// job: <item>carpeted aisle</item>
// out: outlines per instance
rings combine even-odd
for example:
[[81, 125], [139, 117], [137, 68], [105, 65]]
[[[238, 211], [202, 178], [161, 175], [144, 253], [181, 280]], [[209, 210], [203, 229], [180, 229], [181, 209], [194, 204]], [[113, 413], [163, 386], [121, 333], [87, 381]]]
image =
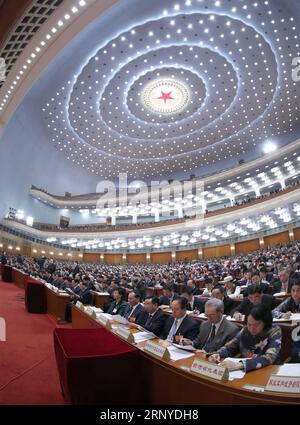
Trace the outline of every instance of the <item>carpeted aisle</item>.
[[56, 325], [48, 315], [30, 314], [25, 310], [24, 301], [24, 290], [18, 288], [13, 284], [4, 283], [0, 279], [0, 316], [6, 320], [6, 342], [0, 342], [0, 405], [28, 404], [33, 405], [54, 405], [65, 404], [61, 393], [53, 346], [53, 330]]

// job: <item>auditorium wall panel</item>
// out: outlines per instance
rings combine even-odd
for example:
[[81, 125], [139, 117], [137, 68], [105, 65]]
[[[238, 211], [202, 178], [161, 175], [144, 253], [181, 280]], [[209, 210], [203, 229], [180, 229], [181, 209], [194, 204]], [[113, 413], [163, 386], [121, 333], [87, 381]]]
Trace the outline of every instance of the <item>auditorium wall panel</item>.
[[254, 240], [249, 240], [235, 243], [235, 252], [238, 256], [238, 254], [247, 253], [253, 251], [259, 250], [260, 248], [260, 246], [259, 239], [252, 239]]
[[22, 246], [24, 247], [21, 247], [21, 255], [26, 256], [31, 256], [31, 247], [26, 246]]
[[100, 255], [97, 253], [84, 253], [83, 256], [83, 260], [84, 262], [93, 263], [100, 263]]
[[286, 232], [282, 232], [267, 236], [264, 237], [264, 239], [265, 247], [271, 246], [270, 247], [277, 245], [281, 243], [285, 244], [289, 242], [289, 235], [288, 231], [284, 231]]
[[140, 253], [142, 254], [128, 254], [127, 257], [126, 261], [131, 264], [140, 263], [146, 263], [146, 254], [144, 253]]
[[151, 253], [151, 263], [168, 263], [172, 261], [171, 252], [164, 252], [160, 253]]
[[119, 264], [123, 262], [122, 258], [122, 254], [105, 254], [104, 257], [104, 263], [111, 264]]
[[219, 257], [226, 256], [231, 256], [230, 245], [220, 245], [222, 246], [209, 247], [203, 248], [203, 258]]
[[193, 250], [177, 251], [176, 254], [176, 260], [180, 261], [187, 260], [193, 260], [198, 259], [198, 250], [196, 249], [197, 250]]
[[296, 228], [294, 228], [294, 239], [296, 240], [300, 240], [300, 227]]

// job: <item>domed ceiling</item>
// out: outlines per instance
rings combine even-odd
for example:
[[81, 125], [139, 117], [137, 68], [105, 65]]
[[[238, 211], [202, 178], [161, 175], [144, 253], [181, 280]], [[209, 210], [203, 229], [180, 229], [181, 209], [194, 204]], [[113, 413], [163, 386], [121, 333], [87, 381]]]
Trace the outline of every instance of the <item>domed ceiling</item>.
[[49, 133], [49, 140], [68, 160], [102, 177], [113, 178], [123, 171], [133, 178], [146, 178], [183, 172], [189, 174], [209, 165], [222, 170], [226, 161], [235, 158], [253, 159], [262, 155], [264, 143], [273, 139], [279, 145], [293, 141], [299, 133], [299, 83], [292, 79], [292, 59], [300, 56], [299, 36], [300, 9], [298, 0], [274, 0], [264, 1], [220, 0], [162, 1], [134, 0], [129, 2], [121, 1], [113, 8], [117, 17], [119, 5], [128, 5], [126, 19], [118, 18], [116, 26], [110, 21], [110, 35], [101, 40], [101, 30], [98, 28], [98, 47], [85, 54], [79, 70], [71, 67], [64, 71], [64, 78], [56, 77], [56, 86], [43, 105], [43, 114]]

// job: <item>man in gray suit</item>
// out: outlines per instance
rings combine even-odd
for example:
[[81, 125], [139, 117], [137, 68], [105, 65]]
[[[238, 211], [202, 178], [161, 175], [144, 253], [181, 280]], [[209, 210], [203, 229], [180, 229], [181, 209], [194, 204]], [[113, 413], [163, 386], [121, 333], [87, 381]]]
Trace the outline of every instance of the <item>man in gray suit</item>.
[[213, 298], [207, 301], [205, 305], [205, 313], [208, 320], [202, 323], [200, 327], [200, 331], [196, 338], [193, 341], [183, 340], [183, 344], [186, 345], [192, 344], [195, 348], [203, 350], [208, 353], [214, 352], [231, 340], [239, 332], [240, 328], [233, 323], [229, 321], [223, 316], [224, 310], [224, 305], [221, 300]]

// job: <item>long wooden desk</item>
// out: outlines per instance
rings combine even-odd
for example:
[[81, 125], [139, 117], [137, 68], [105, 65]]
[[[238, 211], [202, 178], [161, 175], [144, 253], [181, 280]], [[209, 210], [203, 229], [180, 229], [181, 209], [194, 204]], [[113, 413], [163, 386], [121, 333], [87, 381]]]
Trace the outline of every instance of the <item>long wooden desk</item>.
[[[279, 366], [269, 366], [262, 369], [247, 373], [243, 379], [224, 382], [216, 381], [212, 379], [196, 375], [190, 372], [190, 367], [195, 357], [177, 361], [168, 361], [160, 359], [146, 352], [142, 351], [145, 341], [135, 345], [141, 349], [145, 365], [144, 370], [146, 386], [140, 390], [147, 392], [146, 393], [149, 404], [193, 404], [197, 405], [206, 404], [293, 404], [300, 404], [300, 396], [286, 393], [258, 392], [244, 388], [245, 385], [251, 385], [264, 387], [267, 383], [271, 375], [278, 371]], [[75, 306], [72, 307], [73, 328], [79, 329], [101, 327], [102, 325], [86, 313]], [[203, 354], [195, 353], [196, 358], [203, 358]], [[161, 341], [162, 344], [168, 345], [168, 341]]]
[[[66, 304], [70, 302], [70, 295], [64, 295], [57, 293], [50, 289], [45, 285], [46, 294], [47, 298], [47, 313], [53, 317], [57, 323], [65, 323], [65, 312]], [[24, 289], [24, 282], [30, 277], [22, 272], [18, 270], [13, 268], [12, 272], [13, 282], [20, 288]]]
[[92, 295], [93, 293], [94, 300], [93, 305], [97, 307], [102, 309], [103, 311], [105, 306], [109, 298], [109, 294], [107, 293], [102, 293], [95, 291], [91, 291]]
[[23, 289], [24, 289], [24, 283], [26, 279], [28, 279], [29, 276], [26, 274], [14, 268], [12, 268], [12, 273], [13, 283], [14, 283], [19, 287]]
[[70, 301], [70, 296], [68, 295], [64, 295], [55, 293], [55, 292], [46, 286], [45, 289], [46, 289], [47, 303], [47, 313], [51, 315], [56, 321], [58, 323], [65, 323], [65, 312], [66, 306]]
[[[299, 323], [294, 323], [290, 320], [278, 320], [274, 319], [273, 323], [277, 325], [281, 328], [282, 334], [281, 358], [282, 362], [290, 356], [291, 342], [291, 336], [293, 329], [299, 325]], [[196, 315], [197, 314], [191, 313], [189, 315], [199, 321], [200, 323], [207, 320], [205, 317]], [[169, 308], [162, 308], [163, 311], [167, 314], [171, 315], [171, 309]], [[239, 321], [233, 321], [233, 323], [240, 327], [244, 326], [243, 325], [243, 322]]]

